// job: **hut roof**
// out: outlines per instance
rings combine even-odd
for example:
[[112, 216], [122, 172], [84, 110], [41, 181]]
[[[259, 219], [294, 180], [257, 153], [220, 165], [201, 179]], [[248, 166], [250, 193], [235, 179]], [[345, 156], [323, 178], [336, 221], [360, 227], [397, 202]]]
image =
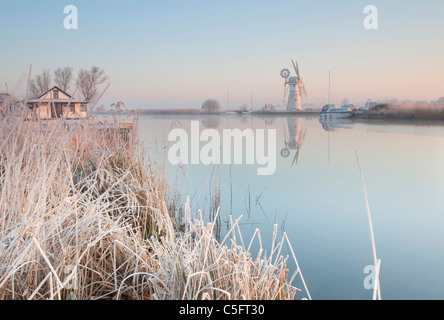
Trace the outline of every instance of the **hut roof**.
[[[82, 101], [73, 97], [58, 87], [56, 86], [55, 86], [50, 89], [38, 97], [33, 99], [28, 100], [28, 103], [32, 103], [51, 102], [66, 102], [70, 101], [73, 103], [87, 103], [86, 101]], [[57, 90], [63, 93], [67, 98], [51, 98], [51, 94], [50, 93], [55, 90]]]

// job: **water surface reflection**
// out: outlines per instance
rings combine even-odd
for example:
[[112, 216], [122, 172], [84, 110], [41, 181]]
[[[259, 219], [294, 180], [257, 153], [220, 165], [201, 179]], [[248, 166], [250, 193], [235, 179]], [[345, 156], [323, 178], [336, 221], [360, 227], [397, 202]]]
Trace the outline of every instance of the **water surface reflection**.
[[152, 139], [165, 142], [172, 123], [189, 130], [190, 120], [200, 120], [203, 127], [213, 128], [220, 131], [226, 128], [272, 128], [277, 130], [277, 169], [273, 176], [257, 176], [256, 166], [240, 165], [226, 165], [214, 166], [192, 165], [172, 169], [172, 181], [176, 181], [175, 173], [183, 176], [184, 190], [191, 198], [194, 209], [206, 207], [216, 172], [220, 183], [220, 201], [222, 221], [226, 221], [231, 213], [234, 219], [244, 215], [243, 236], [247, 240], [259, 227], [265, 243], [271, 243], [273, 225], [277, 223], [287, 232], [294, 248], [313, 299], [371, 299], [373, 293], [364, 288], [364, 267], [372, 263], [371, 243], [364, 199], [354, 149], [359, 151], [367, 186], [378, 253], [381, 260], [381, 287], [383, 299], [444, 299], [444, 234], [441, 230], [444, 226], [444, 127], [436, 124], [388, 123], [369, 123], [345, 120], [338, 122], [320, 122], [318, 118], [230, 116], [211, 116], [175, 117], [159, 116], [140, 118], [140, 133], [149, 146]]

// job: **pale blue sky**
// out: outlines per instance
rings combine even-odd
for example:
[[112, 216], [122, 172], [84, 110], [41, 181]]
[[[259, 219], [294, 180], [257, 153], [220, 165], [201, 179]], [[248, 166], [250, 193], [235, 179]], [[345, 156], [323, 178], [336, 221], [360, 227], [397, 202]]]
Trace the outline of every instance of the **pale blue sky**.
[[[199, 107], [206, 98], [216, 98], [225, 106], [228, 89], [230, 93], [230, 108], [249, 102], [252, 91], [255, 104], [271, 103], [280, 104], [282, 99], [282, 80], [278, 74], [283, 67], [290, 68], [292, 58], [297, 60], [309, 94], [305, 102], [321, 103], [328, 100], [328, 71], [332, 70], [332, 99], [338, 103], [345, 97], [353, 102], [373, 98], [392, 97], [404, 99], [436, 99], [444, 95], [444, 0], [422, 2], [409, 0], [367, 1], [228, 0], [222, 1], [203, 0], [121, 1], [0, 1], [0, 77], [1, 89], [6, 81], [10, 89], [14, 88], [32, 63], [34, 74], [46, 68], [54, 69], [60, 66], [71, 66], [76, 70], [96, 65], [106, 70], [112, 84], [103, 101], [105, 105], [122, 99], [130, 107]], [[376, 5], [379, 11], [379, 30], [364, 30], [364, 7], [369, 4]], [[70, 4], [78, 6], [79, 30], [64, 30], [64, 7]], [[24, 84], [17, 88], [18, 94], [24, 91]]]

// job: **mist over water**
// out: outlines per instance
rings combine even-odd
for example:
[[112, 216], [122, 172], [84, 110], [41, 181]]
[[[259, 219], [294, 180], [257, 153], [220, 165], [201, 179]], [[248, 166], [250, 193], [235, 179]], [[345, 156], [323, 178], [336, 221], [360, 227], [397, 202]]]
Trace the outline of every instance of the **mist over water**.
[[[369, 225], [355, 149], [359, 152], [368, 194], [378, 256], [381, 260], [381, 291], [383, 299], [443, 299], [444, 271], [444, 171], [442, 167], [444, 160], [444, 126], [431, 124], [395, 123], [367, 123], [345, 120], [341, 122], [321, 123], [317, 117], [307, 118], [242, 116], [143, 116], [140, 120], [140, 135], [148, 147], [165, 151], [164, 157], [169, 145], [167, 138], [171, 129], [179, 127], [189, 131], [191, 122], [199, 119], [201, 128], [213, 128], [220, 132], [228, 128], [276, 129], [276, 172], [269, 176], [258, 176], [256, 165], [189, 165], [169, 167], [171, 183], [175, 183], [182, 194], [190, 197], [193, 213], [202, 208], [204, 214], [209, 217], [210, 193], [214, 194], [215, 185], [221, 183], [220, 211], [222, 224], [221, 235], [226, 231], [225, 225], [231, 214], [233, 221], [243, 215], [241, 227], [243, 240], [247, 246], [257, 227], [261, 230], [263, 247], [270, 249], [274, 224], [278, 224], [279, 240], [283, 230], [288, 234], [312, 297], [316, 299], [372, 299], [372, 291], [364, 289], [364, 267], [373, 263]], [[295, 266], [290, 257], [288, 264], [291, 274], [295, 271]]]

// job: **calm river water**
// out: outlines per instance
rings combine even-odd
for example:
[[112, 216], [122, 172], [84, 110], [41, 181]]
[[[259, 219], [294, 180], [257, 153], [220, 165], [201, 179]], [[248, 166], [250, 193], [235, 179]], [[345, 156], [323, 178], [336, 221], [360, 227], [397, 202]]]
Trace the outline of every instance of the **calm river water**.
[[[322, 124], [317, 117], [265, 117], [245, 115], [246, 116], [143, 116], [140, 120], [140, 134], [148, 148], [155, 148], [164, 154], [173, 143], [166, 140], [172, 128], [182, 128], [189, 132], [193, 121], [199, 121], [200, 129], [212, 128], [220, 132], [224, 129], [276, 129], [276, 170], [274, 174], [261, 176], [257, 174], [258, 165], [205, 165], [170, 166], [170, 178], [172, 182], [185, 183], [178, 188], [184, 196], [189, 194], [193, 210], [202, 209], [208, 214], [210, 193], [214, 194], [215, 184], [221, 183], [221, 220], [228, 221], [230, 212], [234, 220], [242, 215], [242, 235], [247, 245], [256, 228], [261, 230], [263, 247], [270, 249], [274, 224], [278, 224], [279, 236], [284, 230], [289, 237], [311, 295], [313, 299], [372, 299], [372, 291], [365, 288], [365, 266], [373, 264], [372, 247], [365, 201], [355, 149], [359, 152], [369, 200], [378, 257], [381, 261], [380, 279], [382, 299], [444, 299], [444, 125], [403, 123], [353, 122], [347, 120]], [[295, 264], [289, 258], [289, 269], [295, 271]], [[303, 294], [296, 298], [305, 298]]]

